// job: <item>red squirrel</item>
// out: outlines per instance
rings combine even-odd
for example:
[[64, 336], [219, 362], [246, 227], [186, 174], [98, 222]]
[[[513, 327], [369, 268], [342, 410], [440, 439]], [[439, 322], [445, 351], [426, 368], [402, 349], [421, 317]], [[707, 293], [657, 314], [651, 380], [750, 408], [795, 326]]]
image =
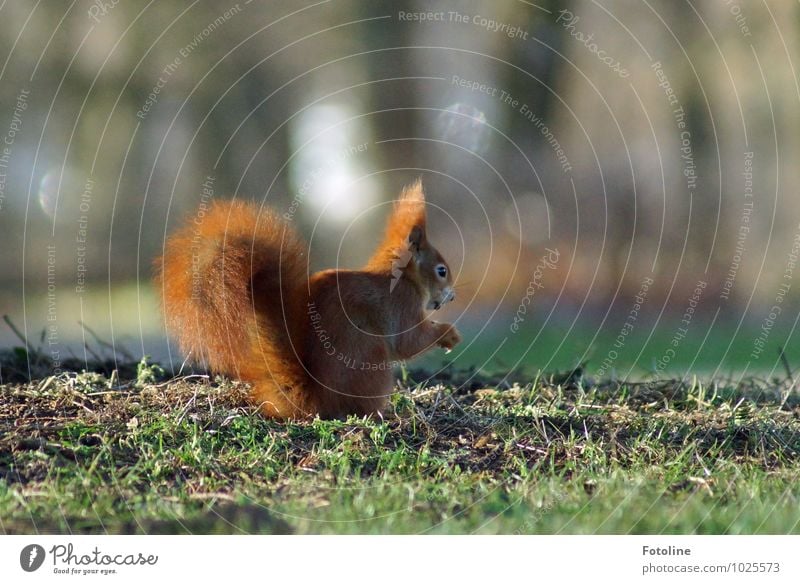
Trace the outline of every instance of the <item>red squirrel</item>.
[[429, 313], [455, 299], [452, 273], [446, 261], [427, 238], [425, 197], [420, 180], [404, 189], [399, 199], [395, 202], [381, 243], [361, 270], [324, 270], [308, 276], [306, 246], [294, 229], [273, 210], [240, 201], [216, 202], [167, 240], [163, 257], [156, 259], [156, 288], [160, 292], [167, 330], [176, 337], [182, 351], [196, 361], [205, 363], [211, 370], [249, 382], [251, 400], [264, 416], [282, 419], [316, 416], [330, 418], [381, 413], [393, 389], [393, 363], [416, 356], [437, 345], [450, 351], [462, 339], [454, 325], [432, 321]]

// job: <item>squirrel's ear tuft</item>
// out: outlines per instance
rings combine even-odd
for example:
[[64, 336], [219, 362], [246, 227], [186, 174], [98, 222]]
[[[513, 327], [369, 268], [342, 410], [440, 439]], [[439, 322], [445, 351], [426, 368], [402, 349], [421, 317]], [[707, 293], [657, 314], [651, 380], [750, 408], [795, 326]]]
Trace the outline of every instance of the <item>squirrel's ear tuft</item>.
[[399, 198], [395, 203], [387, 227], [387, 240], [392, 242], [393, 246], [398, 246], [407, 241], [417, 248], [425, 241], [426, 221], [425, 197], [421, 182], [417, 180], [416, 182], [404, 188]]
[[419, 178], [411, 184], [405, 187], [402, 192], [400, 197], [399, 202], [417, 203], [421, 203], [424, 211], [425, 196], [421, 178]]
[[426, 228], [426, 217], [425, 196], [422, 184], [421, 179], [417, 179], [414, 183], [405, 187], [401, 193], [400, 197], [395, 203], [393, 213], [390, 221], [393, 225], [397, 225], [403, 231], [409, 232], [411, 228], [416, 226], [422, 229], [423, 236]]

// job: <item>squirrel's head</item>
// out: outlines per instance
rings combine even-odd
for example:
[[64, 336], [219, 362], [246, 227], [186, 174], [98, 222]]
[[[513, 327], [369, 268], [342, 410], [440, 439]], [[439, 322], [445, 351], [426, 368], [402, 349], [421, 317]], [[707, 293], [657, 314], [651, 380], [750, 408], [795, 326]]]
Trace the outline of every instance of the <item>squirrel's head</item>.
[[399, 282], [401, 278], [405, 278], [416, 287], [424, 298], [425, 308], [429, 310], [437, 310], [447, 303], [455, 299], [455, 292], [450, 268], [443, 257], [427, 238], [426, 223], [425, 196], [421, 183], [418, 179], [415, 183], [405, 188], [395, 205], [388, 223], [384, 249], [390, 250], [391, 256], [391, 292]]

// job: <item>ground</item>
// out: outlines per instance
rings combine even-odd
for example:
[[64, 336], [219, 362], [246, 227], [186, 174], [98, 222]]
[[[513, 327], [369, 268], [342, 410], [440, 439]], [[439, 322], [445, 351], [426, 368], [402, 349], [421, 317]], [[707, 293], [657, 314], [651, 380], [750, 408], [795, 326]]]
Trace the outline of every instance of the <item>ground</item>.
[[96, 373], [66, 373], [27, 381], [7, 363], [20, 355], [7, 355], [0, 392], [0, 533], [419, 533], [800, 533], [800, 400], [787, 379], [729, 381], [645, 380], [636, 384], [592, 380], [575, 374], [522, 376], [512, 379], [447, 369], [432, 377], [422, 370], [402, 371], [391, 406], [382, 418], [284, 423], [263, 419], [244, 404], [245, 384], [201, 376], [165, 380], [161, 369], [144, 363], [107, 374], [110, 364], [98, 364]]

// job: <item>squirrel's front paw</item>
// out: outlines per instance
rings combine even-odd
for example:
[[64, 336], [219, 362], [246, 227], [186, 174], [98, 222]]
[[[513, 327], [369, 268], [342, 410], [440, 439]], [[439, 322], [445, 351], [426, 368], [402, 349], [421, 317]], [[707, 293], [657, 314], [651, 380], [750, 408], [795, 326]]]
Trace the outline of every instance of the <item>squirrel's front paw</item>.
[[436, 344], [440, 347], [445, 348], [447, 352], [450, 352], [462, 339], [460, 334], [454, 326], [450, 324], [440, 324], [440, 336]]

